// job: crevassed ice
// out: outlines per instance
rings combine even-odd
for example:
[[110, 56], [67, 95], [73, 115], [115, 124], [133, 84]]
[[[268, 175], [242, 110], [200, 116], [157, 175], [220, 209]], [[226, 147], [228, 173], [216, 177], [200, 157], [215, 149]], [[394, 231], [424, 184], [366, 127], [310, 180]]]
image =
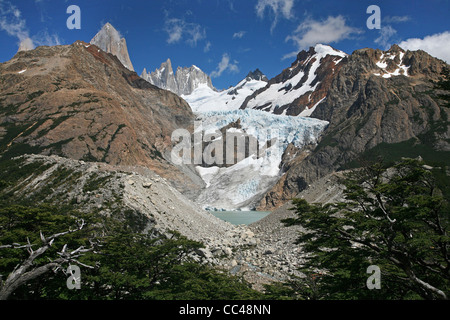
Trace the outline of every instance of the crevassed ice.
[[315, 144], [328, 122], [312, 118], [277, 115], [250, 109], [243, 110], [221, 111], [213, 111], [197, 114], [197, 121], [201, 121], [201, 126], [196, 127], [197, 132], [203, 131], [208, 132], [217, 132], [225, 126], [240, 119], [241, 131], [253, 136], [264, 145], [269, 137], [278, 137], [278, 141], [264, 152], [262, 157], [251, 156], [229, 167], [221, 167], [215, 166], [208, 168], [196, 167], [197, 171], [204, 180], [206, 187], [196, 201], [206, 208], [218, 208], [226, 210], [234, 210], [244, 208], [252, 208], [260, 199], [278, 180], [281, 174], [281, 167], [282, 156], [289, 143], [293, 143], [296, 147], [300, 148], [308, 144]]

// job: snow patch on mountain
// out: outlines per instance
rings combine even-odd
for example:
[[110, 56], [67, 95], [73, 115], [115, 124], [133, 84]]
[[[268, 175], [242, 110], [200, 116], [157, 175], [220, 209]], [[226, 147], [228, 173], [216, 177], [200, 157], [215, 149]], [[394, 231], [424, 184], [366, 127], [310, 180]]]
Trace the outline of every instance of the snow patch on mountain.
[[314, 47], [315, 54], [311, 55], [304, 61], [298, 61], [298, 63], [290, 68], [290, 72], [299, 67], [299, 64], [306, 66], [314, 60], [308, 72], [302, 70], [285, 81], [271, 84], [267, 89], [248, 101], [246, 108], [260, 108], [263, 106], [262, 110], [270, 112], [274, 112], [281, 107], [293, 103], [295, 100], [309, 92], [314, 92], [319, 84], [320, 82], [316, 81], [316, 72], [321, 65], [322, 59], [329, 55], [342, 58], [335, 61], [337, 65], [341, 60], [347, 56], [344, 52], [336, 50], [329, 46], [318, 44]]
[[393, 52], [388, 51], [382, 54], [378, 62], [375, 63], [380, 70], [380, 72], [376, 72], [373, 74], [377, 76], [381, 76], [384, 78], [390, 78], [393, 76], [397, 76], [401, 75], [408, 76], [408, 71], [411, 66], [404, 65], [403, 60], [405, 53], [402, 49], [399, 49], [403, 51]]

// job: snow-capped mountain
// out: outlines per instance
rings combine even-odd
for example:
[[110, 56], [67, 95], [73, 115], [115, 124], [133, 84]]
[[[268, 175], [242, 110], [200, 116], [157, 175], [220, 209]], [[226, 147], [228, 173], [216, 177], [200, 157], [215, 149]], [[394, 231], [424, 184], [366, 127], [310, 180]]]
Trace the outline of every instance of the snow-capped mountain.
[[115, 55], [124, 66], [129, 70], [134, 71], [132, 63], [129, 56], [126, 42], [125, 38], [122, 38], [120, 34], [110, 23], [106, 23], [103, 27], [94, 37], [90, 42], [92, 44], [97, 46], [104, 51], [111, 54]]
[[[227, 134], [256, 138], [259, 144], [256, 152], [230, 166], [215, 165], [211, 166], [199, 166], [195, 168], [206, 184], [206, 186], [195, 201], [205, 208], [219, 210], [254, 209], [264, 195], [279, 179], [282, 174], [282, 167], [283, 155], [290, 144], [299, 149], [307, 145], [316, 144], [319, 137], [329, 122], [311, 118], [276, 115], [256, 110], [246, 110], [216, 111], [198, 113], [197, 121], [201, 121], [201, 127], [196, 128], [197, 132], [201, 131], [206, 135], [216, 132], [217, 136], [213, 141], [219, 142], [218, 147], [222, 146], [221, 142], [226, 145], [230, 138]], [[223, 128], [233, 123], [238, 125], [229, 127], [223, 135], [219, 131]], [[231, 138], [233, 144], [235, 138]]]
[[243, 109], [254, 109], [266, 111], [270, 113], [297, 116], [310, 116], [317, 105], [324, 101], [332, 80], [342, 66], [341, 61], [348, 56], [343, 52], [326, 45], [318, 44], [314, 47], [310, 47], [309, 51], [301, 51], [298, 55], [296, 60], [292, 65], [277, 76], [269, 81], [267, 85], [254, 93], [246, 99], [240, 108]]
[[241, 81], [235, 86], [223, 91], [219, 92], [210, 88], [209, 86], [201, 85], [195, 90], [191, 94], [182, 96], [189, 104], [194, 112], [220, 111], [233, 110], [238, 110], [247, 97], [254, 93], [257, 90], [266, 86], [268, 81], [267, 77], [257, 68], [255, 71], [251, 72]]
[[169, 58], [167, 61], [161, 64], [160, 68], [152, 72], [148, 72], [144, 67], [141, 77], [157, 87], [174, 92], [180, 96], [183, 95], [190, 95], [195, 90], [200, 87], [206, 87], [213, 91], [216, 91], [212, 84], [211, 78], [201, 70], [201, 69], [194, 65], [188, 68], [177, 67], [176, 73], [174, 73], [171, 61]]

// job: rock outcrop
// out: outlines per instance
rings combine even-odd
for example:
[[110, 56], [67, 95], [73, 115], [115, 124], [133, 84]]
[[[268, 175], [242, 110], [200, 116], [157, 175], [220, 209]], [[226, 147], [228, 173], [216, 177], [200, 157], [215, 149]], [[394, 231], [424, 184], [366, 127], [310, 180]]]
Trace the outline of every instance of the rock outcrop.
[[125, 38], [122, 38], [120, 34], [110, 23], [106, 23], [103, 27], [94, 37], [90, 42], [92, 44], [97, 46], [104, 51], [111, 54], [115, 55], [124, 66], [130, 70], [134, 71], [133, 65], [130, 59], [126, 42]]
[[282, 114], [294, 116], [306, 116], [311, 114], [317, 105], [323, 101], [326, 96], [332, 80], [343, 64], [343, 61], [347, 55], [343, 52], [324, 45], [319, 44], [306, 51], [301, 51], [291, 66], [275, 77], [269, 80], [266, 86], [256, 91], [246, 99], [240, 108], [243, 109], [250, 108], [270, 112], [276, 114]]
[[[314, 181], [333, 171], [345, 168], [360, 157], [372, 153], [381, 152], [386, 156], [388, 146], [396, 144], [395, 151], [402, 149], [403, 156], [417, 156], [420, 150], [443, 152], [443, 158], [450, 150], [450, 127], [448, 123], [450, 111], [442, 105], [433, 83], [440, 78], [443, 68], [448, 67], [446, 63], [429, 55], [423, 51], [407, 52], [395, 45], [388, 51], [369, 49], [358, 50], [343, 60], [341, 68], [334, 77], [326, 94], [326, 99], [317, 106], [311, 117], [329, 121], [329, 125], [324, 133], [317, 147], [305, 156], [297, 157], [286, 164], [287, 171], [274, 188], [267, 193], [260, 205], [260, 209], [270, 209], [281, 205], [296, 195]], [[394, 158], [394, 155], [387, 154], [387, 157]]]
[[122, 65], [116, 56], [106, 53], [98, 47], [78, 40], [72, 45], [49, 47], [40, 47], [34, 50], [17, 53], [11, 60], [0, 65], [0, 152], [5, 158], [30, 153], [61, 156], [78, 160], [104, 162], [115, 165], [138, 165], [145, 166], [173, 182], [181, 189], [191, 189], [199, 187], [192, 180], [170, 163], [171, 135], [174, 130], [181, 128], [189, 129], [193, 124], [194, 116], [189, 105], [181, 98], [170, 92], [153, 86]]
[[144, 67], [141, 77], [157, 87], [171, 91], [180, 96], [183, 95], [189, 95], [196, 89], [203, 85], [204, 85], [213, 90], [215, 90], [212, 84], [211, 78], [201, 70], [201, 69], [194, 65], [188, 68], [177, 67], [176, 73], [174, 73], [171, 61], [169, 58], [167, 61], [161, 64], [160, 68], [152, 72], [148, 72]]

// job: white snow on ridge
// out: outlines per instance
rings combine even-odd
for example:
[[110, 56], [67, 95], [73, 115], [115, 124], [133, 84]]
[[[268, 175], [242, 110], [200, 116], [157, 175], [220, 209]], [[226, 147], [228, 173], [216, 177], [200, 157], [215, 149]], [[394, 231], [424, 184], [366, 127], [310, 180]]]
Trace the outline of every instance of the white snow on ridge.
[[315, 47], [315, 51], [321, 56], [324, 57], [327, 55], [340, 56], [338, 57], [344, 58], [348, 56], [347, 54], [342, 51], [334, 49], [330, 46], [321, 44], [317, 44]]
[[316, 70], [320, 67], [322, 59], [329, 55], [340, 57], [342, 58], [335, 62], [336, 63], [340, 62], [347, 54], [341, 51], [336, 50], [329, 46], [320, 44], [315, 45], [315, 54], [307, 59], [303, 64], [306, 64], [314, 58], [314, 62], [309, 71], [307, 81], [298, 88], [294, 89], [300, 82], [305, 75], [305, 73], [301, 71], [293, 77], [285, 82], [279, 83], [275, 83], [247, 103], [247, 108], [255, 108], [267, 105], [264, 109], [264, 111], [274, 112], [276, 108], [293, 103], [296, 99], [309, 92], [314, 92], [319, 82], [318, 82], [313, 86], [311, 85], [316, 77]]
[[[235, 110], [240, 108], [246, 98], [252, 94], [255, 91], [265, 86], [267, 82], [252, 79], [251, 81], [243, 80], [234, 87], [220, 92], [214, 91], [205, 84], [200, 84], [197, 89], [189, 95], [180, 96], [187, 101], [194, 113], [195, 112], [204, 112], [226, 110]], [[234, 90], [237, 94], [232, 94]]]
[[299, 114], [299, 117], [310, 117], [317, 107], [320, 104], [327, 99], [325, 97], [322, 99], [311, 108], [310, 109], [306, 109]]

